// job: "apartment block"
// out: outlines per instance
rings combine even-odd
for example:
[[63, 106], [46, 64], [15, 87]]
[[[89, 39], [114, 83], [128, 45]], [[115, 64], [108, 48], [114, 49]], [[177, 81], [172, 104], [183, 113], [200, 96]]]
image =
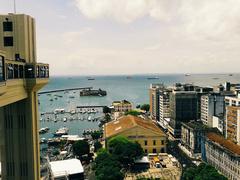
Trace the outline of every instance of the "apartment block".
[[159, 121], [159, 90], [164, 88], [163, 84], [151, 84], [150, 87], [149, 92], [150, 108], [150, 115], [153, 120]]
[[224, 96], [219, 93], [212, 93], [205, 95], [201, 96], [201, 120], [203, 123], [204, 124], [210, 127], [213, 127], [213, 116], [223, 116], [225, 108], [224, 97]]
[[175, 137], [181, 138], [181, 124], [184, 122], [188, 122], [191, 120], [197, 120], [197, 95], [195, 91], [172, 91], [170, 94], [170, 120], [168, 128], [168, 131]]
[[240, 144], [240, 106], [236, 107], [237, 106], [227, 106], [226, 109], [226, 138], [232, 141], [237, 144]]
[[167, 120], [165, 119], [170, 117], [170, 103], [169, 98], [171, 90], [167, 89], [160, 89], [159, 92], [159, 123], [162, 128], [167, 129], [165, 121]]
[[211, 165], [215, 167], [216, 169], [230, 180], [239, 180], [240, 178], [240, 146], [236, 145], [236, 144], [229, 140], [227, 140], [222, 136], [212, 132], [211, 133], [207, 133], [205, 142], [204, 151], [203, 157], [205, 157], [207, 162]]

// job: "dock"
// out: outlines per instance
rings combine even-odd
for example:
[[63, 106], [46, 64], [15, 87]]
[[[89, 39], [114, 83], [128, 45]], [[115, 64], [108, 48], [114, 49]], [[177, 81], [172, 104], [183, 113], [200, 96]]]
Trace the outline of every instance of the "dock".
[[45, 94], [59, 92], [67, 91], [82, 90], [90, 90], [94, 87], [77, 87], [75, 88], [71, 88], [63, 89], [59, 89], [46, 91], [42, 91], [37, 94], [41, 95], [39, 94]]

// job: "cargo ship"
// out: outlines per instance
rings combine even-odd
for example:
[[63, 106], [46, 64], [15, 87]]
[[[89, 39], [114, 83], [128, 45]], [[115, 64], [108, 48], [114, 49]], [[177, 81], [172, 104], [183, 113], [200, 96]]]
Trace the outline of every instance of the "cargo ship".
[[81, 91], [80, 92], [80, 96], [106, 96], [107, 94], [108, 93], [104, 90], [100, 89], [96, 90], [90, 89], [85, 89]]

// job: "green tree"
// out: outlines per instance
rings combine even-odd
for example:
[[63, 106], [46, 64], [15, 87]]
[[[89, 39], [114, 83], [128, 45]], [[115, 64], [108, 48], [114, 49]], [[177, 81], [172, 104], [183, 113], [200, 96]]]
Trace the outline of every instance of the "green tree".
[[111, 120], [111, 116], [109, 114], [105, 114], [105, 118], [104, 116], [105, 122], [109, 122]]
[[150, 108], [150, 105], [148, 104], [143, 104], [140, 109], [145, 111], [148, 112]]
[[131, 166], [134, 162], [135, 159], [142, 157], [143, 153], [143, 150], [139, 143], [130, 141], [126, 137], [122, 136], [117, 136], [110, 139], [108, 145], [110, 153], [124, 166]]
[[135, 110], [132, 110], [125, 112], [125, 115], [130, 115], [137, 116], [141, 114], [141, 113]]
[[208, 164], [202, 163], [200, 165], [194, 168], [188, 168], [183, 174], [183, 180], [216, 180], [214, 179], [223, 180], [227, 180], [227, 178], [217, 172], [217, 170], [212, 166]]
[[107, 113], [111, 113], [111, 109], [109, 107], [105, 106], [103, 108], [103, 113], [106, 114]]
[[95, 168], [94, 166], [95, 171], [96, 179], [101, 180], [113, 180], [117, 179], [122, 180], [123, 178], [124, 177], [122, 172], [121, 171], [120, 165], [118, 161], [110, 154], [104, 149], [101, 149], [97, 154], [97, 156], [95, 160]]
[[100, 149], [102, 148], [102, 144], [98, 141], [94, 143], [94, 151], [96, 152]]
[[76, 142], [73, 144], [73, 150], [74, 154], [80, 157], [83, 155], [88, 154], [89, 154], [89, 146], [88, 142], [84, 141], [85, 140], [81, 140]]
[[95, 131], [91, 133], [91, 136], [93, 140], [96, 140], [100, 138], [101, 136], [102, 138], [102, 132], [100, 131]]

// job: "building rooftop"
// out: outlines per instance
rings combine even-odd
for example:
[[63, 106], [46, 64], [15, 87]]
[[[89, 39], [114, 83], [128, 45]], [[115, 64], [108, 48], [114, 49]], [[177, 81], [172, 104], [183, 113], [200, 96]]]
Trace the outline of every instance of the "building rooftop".
[[182, 123], [182, 125], [189, 127], [193, 129], [208, 129], [208, 127], [202, 123], [201, 122], [192, 120], [193, 121], [185, 122], [187, 123]]
[[50, 162], [50, 166], [52, 174], [55, 178], [58, 177], [63, 177], [65, 174], [65, 176], [82, 173], [84, 172], [84, 170], [80, 160], [76, 159], [70, 159], [66, 160], [54, 161]]
[[209, 132], [211, 133], [207, 133], [207, 138], [212, 141], [216, 143], [225, 148], [231, 152], [235, 154], [240, 155], [240, 146], [238, 145], [237, 145], [231, 141], [226, 139], [220, 135], [216, 134], [217, 133]]
[[155, 124], [150, 120], [145, 120], [139, 117], [134, 116], [130, 115], [126, 115], [128, 116], [123, 116], [118, 119], [114, 121], [108, 122], [110, 123], [105, 124], [105, 137], [111, 137], [122, 132], [135, 127], [138, 126], [143, 128], [154, 132], [160, 135], [161, 136], [166, 136], [164, 132]]
[[114, 106], [122, 104], [132, 104], [130, 102], [126, 100], [121, 100], [123, 101], [113, 101], [112, 105]]

